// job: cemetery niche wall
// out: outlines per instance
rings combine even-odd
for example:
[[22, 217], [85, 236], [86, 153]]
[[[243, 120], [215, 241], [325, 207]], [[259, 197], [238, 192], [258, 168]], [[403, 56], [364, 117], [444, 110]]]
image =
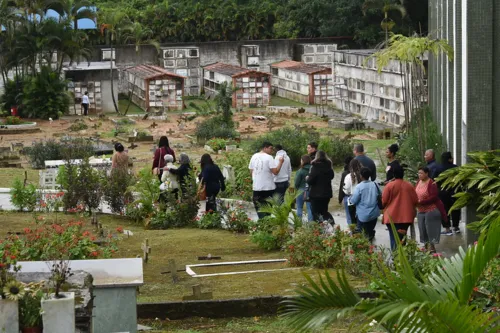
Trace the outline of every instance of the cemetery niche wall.
[[271, 65], [271, 69], [273, 77], [272, 82], [272, 86], [278, 96], [293, 100], [307, 104], [327, 104], [328, 98], [332, 96], [333, 92], [332, 77], [332, 68], [320, 66], [289, 60], [284, 60]]
[[150, 65], [139, 65], [133, 67], [127, 68], [123, 70], [127, 84], [126, 88], [128, 93], [131, 93], [132, 101], [137, 105], [146, 111], [157, 111], [180, 110], [184, 108], [183, 98], [184, 92], [185, 77], [168, 71], [161, 67]]
[[200, 59], [199, 48], [194, 46], [183, 46], [181, 47], [168, 47], [162, 48], [162, 57], [160, 61], [166, 69], [178, 75], [184, 76], [187, 78], [185, 82], [184, 89], [185, 94], [191, 96], [196, 96], [200, 94], [200, 74], [201, 70], [200, 65]]
[[262, 72], [254, 70], [231, 65], [222, 63], [215, 63], [204, 67], [203, 88], [207, 96], [212, 96], [216, 95], [221, 83], [227, 82], [236, 89], [233, 93], [232, 105], [234, 108], [245, 107], [260, 107], [269, 105], [270, 101], [270, 85], [271, 77], [269, 73]]

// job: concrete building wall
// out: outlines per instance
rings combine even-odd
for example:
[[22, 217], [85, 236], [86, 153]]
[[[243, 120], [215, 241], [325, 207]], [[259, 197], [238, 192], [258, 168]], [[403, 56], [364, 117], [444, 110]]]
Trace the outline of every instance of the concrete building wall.
[[454, 47], [454, 61], [450, 62], [443, 56], [431, 58], [429, 65], [430, 103], [435, 118], [450, 150], [454, 155], [457, 162], [465, 164], [467, 152], [478, 150], [500, 149], [500, 114], [500, 3], [492, 0], [429, 0], [430, 25], [429, 30], [434, 32], [434, 37], [448, 40], [449, 44]]
[[405, 120], [403, 93], [404, 88], [403, 75], [400, 64], [394, 61], [390, 63], [380, 74], [377, 70], [374, 59], [368, 57], [373, 53], [369, 51], [365, 51], [358, 53], [355, 51], [336, 51], [333, 55], [333, 68], [334, 88], [332, 101], [335, 107], [344, 111], [358, 114], [364, 118], [381, 121], [399, 126], [403, 124]]

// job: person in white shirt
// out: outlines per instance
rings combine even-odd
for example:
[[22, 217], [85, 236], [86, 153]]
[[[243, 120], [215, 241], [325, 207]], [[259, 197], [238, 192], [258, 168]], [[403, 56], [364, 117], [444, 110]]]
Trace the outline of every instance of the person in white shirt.
[[81, 104], [83, 108], [83, 113], [85, 116], [88, 115], [89, 103], [88, 91], [85, 91], [85, 92], [82, 98], [82, 104]]
[[345, 176], [343, 187], [343, 191], [345, 195], [344, 200], [344, 205], [346, 213], [346, 218], [348, 225], [352, 224], [352, 223], [356, 224], [356, 207], [350, 202], [350, 198], [354, 192], [357, 185], [361, 182], [361, 178], [360, 171], [362, 167], [361, 163], [357, 159], [352, 159], [349, 165], [349, 173]]
[[274, 181], [274, 175], [279, 174], [284, 162], [284, 156], [280, 157], [277, 164], [271, 155], [273, 151], [273, 145], [269, 142], [264, 142], [260, 152], [254, 154], [250, 160], [249, 167], [252, 178], [253, 200], [259, 218], [267, 217], [267, 214], [259, 212], [259, 207], [263, 204], [265, 204], [267, 199], [271, 197], [274, 193], [276, 188]]
[[284, 161], [282, 166], [278, 174], [274, 176], [274, 182], [276, 186], [275, 193], [279, 195], [280, 202], [283, 203], [284, 201], [284, 197], [290, 185], [292, 171], [290, 159], [287, 155], [286, 151], [285, 151], [281, 145], [276, 145], [275, 150], [276, 150], [275, 163], [278, 164], [281, 157], [283, 157]]

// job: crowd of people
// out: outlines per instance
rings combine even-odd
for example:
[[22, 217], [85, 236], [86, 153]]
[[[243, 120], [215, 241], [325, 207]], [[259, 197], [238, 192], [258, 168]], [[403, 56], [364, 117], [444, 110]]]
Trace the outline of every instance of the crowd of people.
[[[435, 251], [435, 244], [439, 243], [441, 235], [451, 235], [459, 233], [460, 210], [456, 210], [448, 214], [455, 201], [453, 190], [444, 190], [434, 180], [443, 172], [456, 166], [450, 152], [442, 153], [441, 164], [437, 163], [433, 149], [426, 150], [424, 157], [426, 164], [418, 169], [418, 182], [414, 185], [404, 179], [404, 169], [397, 159], [398, 145], [392, 144], [386, 150], [387, 163], [384, 180], [377, 182], [377, 171], [375, 162], [366, 155], [363, 144], [354, 144], [352, 156], [346, 156], [339, 186], [338, 201], [344, 208], [348, 225], [354, 225], [354, 231], [363, 233], [372, 241], [374, 237], [376, 224], [382, 212], [382, 223], [387, 225], [391, 246], [394, 250], [398, 241], [403, 241], [410, 227], [417, 220], [421, 242], [431, 251]], [[310, 142], [306, 148], [307, 154], [301, 156], [300, 166], [294, 177], [295, 204], [298, 218], [303, 218], [305, 208], [308, 222], [328, 222], [334, 225], [334, 220], [329, 211], [329, 204], [333, 196], [332, 183], [334, 176], [333, 164], [325, 152], [320, 150], [315, 142]], [[267, 215], [259, 210], [274, 196], [282, 203], [289, 188], [292, 177], [292, 170], [290, 158], [283, 146], [264, 141], [260, 150], [251, 157], [249, 164], [250, 175], [252, 179], [253, 200], [259, 219]], [[177, 166], [175, 152], [170, 146], [167, 136], [162, 136], [153, 158], [152, 171], [161, 182], [162, 194], [172, 193], [177, 200], [179, 192], [184, 193], [186, 189], [187, 178], [192, 170], [191, 162], [187, 154], [181, 152]], [[225, 189], [225, 180], [221, 171], [209, 154], [203, 154], [200, 160], [200, 171], [197, 175], [200, 185], [206, 195], [206, 211], [217, 211], [216, 196]], [[112, 170], [128, 170], [129, 159], [122, 144], [116, 142], [115, 147], [116, 152], [112, 159]]]
[[[432, 253], [435, 249], [435, 244], [439, 243], [441, 235], [451, 235], [459, 233], [460, 211], [453, 211], [449, 217], [448, 213], [454, 202], [453, 190], [443, 190], [434, 180], [444, 171], [455, 166], [450, 152], [442, 153], [442, 163], [438, 164], [435, 159], [435, 154], [432, 149], [426, 150], [424, 158], [428, 165], [418, 168], [418, 182], [414, 185], [404, 179], [404, 169], [397, 160], [398, 145], [392, 144], [386, 149], [387, 164], [385, 171], [386, 179], [377, 183], [377, 171], [375, 162], [366, 155], [362, 144], [354, 144], [353, 155], [345, 158], [343, 172], [341, 176], [339, 192], [339, 204], [343, 205], [345, 211], [347, 223], [355, 225], [354, 231], [363, 233], [372, 241], [374, 237], [376, 224], [381, 213], [383, 214], [382, 223], [386, 224], [392, 249], [396, 248], [397, 241], [402, 241], [417, 217], [420, 239]], [[296, 206], [298, 217], [303, 218], [305, 205], [308, 221], [335, 223], [329, 211], [329, 203], [333, 196], [332, 183], [334, 172], [332, 163], [325, 152], [320, 150], [314, 141], [306, 146], [307, 153], [301, 157], [300, 167], [295, 176]], [[258, 211], [275, 193], [281, 201], [291, 181], [292, 172], [289, 158], [281, 145], [276, 146], [277, 153], [273, 159], [274, 146], [269, 142], [264, 142], [260, 151], [252, 156], [249, 167], [253, 183], [253, 201], [260, 219], [266, 215]], [[393, 233], [392, 223], [397, 233]], [[453, 221], [453, 232], [451, 224], [449, 220]]]

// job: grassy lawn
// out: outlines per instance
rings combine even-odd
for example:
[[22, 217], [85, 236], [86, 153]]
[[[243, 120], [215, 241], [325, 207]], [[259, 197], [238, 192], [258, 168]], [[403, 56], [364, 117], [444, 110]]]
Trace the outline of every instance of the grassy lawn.
[[282, 106], [301, 107], [306, 107], [309, 105], [292, 100], [273, 95], [271, 98], [271, 102], [270, 105], [273, 106]]
[[24, 169], [18, 168], [1, 168], [0, 175], [0, 187], [7, 188], [11, 188], [15, 178], [19, 178], [20, 180], [24, 180], [25, 175], [25, 171], [27, 171], [27, 176], [28, 182], [38, 186], [39, 182], [39, 170], [28, 168]]
[[[271, 295], [293, 295], [297, 286], [306, 282], [302, 272], [306, 272], [317, 279], [317, 275], [321, 270], [307, 268], [294, 270], [210, 277], [194, 278], [183, 272], [179, 272], [179, 283], [172, 283], [170, 274], [160, 274], [168, 269], [168, 259], [174, 259], [179, 269], [183, 269], [186, 264], [208, 263], [204, 261], [198, 261], [196, 257], [210, 254], [214, 256], [222, 256], [222, 261], [235, 261], [284, 258], [285, 253], [277, 251], [270, 252], [262, 250], [249, 241], [249, 236], [221, 230], [204, 230], [192, 228], [161, 230], [144, 230], [142, 226], [134, 223], [124, 217], [109, 215], [100, 215], [99, 220], [106, 229], [115, 230], [119, 225], [133, 232], [133, 236], [125, 237], [119, 242], [116, 257], [133, 258], [142, 255], [141, 244], [147, 238], [152, 249], [148, 263], [144, 265], [144, 286], [140, 287], [138, 301], [143, 302], [178, 301], [182, 300], [182, 296], [192, 294], [192, 285], [201, 284], [203, 291], [212, 291], [215, 299], [224, 299]], [[0, 212], [0, 219], [2, 226], [0, 230], [0, 239], [6, 236], [7, 232], [21, 232], [23, 228], [32, 224], [33, 218], [30, 213]], [[59, 212], [58, 217], [61, 221], [75, 219], [75, 215], [65, 215]], [[362, 280], [350, 279], [355, 286], [364, 287], [366, 283]], [[336, 273], [331, 271], [332, 277]]]
[[[143, 114], [146, 112], [143, 110], [138, 106], [135, 103], [131, 103], [129, 109], [127, 113], [127, 115], [138, 114]], [[123, 114], [127, 108], [129, 104], [129, 100], [127, 99], [119, 99], [118, 102], [118, 107], [120, 111], [121, 114]], [[113, 109], [112, 111], [107, 113], [117, 114], [116, 113]]]
[[[161, 332], [182, 333], [196, 333], [200, 332], [211, 333], [231, 333], [235, 332], [242, 333], [275, 333], [292, 332], [286, 320], [273, 316], [267, 316], [265, 317], [241, 318], [225, 318], [221, 319], [199, 318], [190, 318], [182, 320], [165, 321], [157, 320], [144, 320], [140, 322], [155, 329], [151, 332], [157, 333]], [[348, 320], [341, 320], [330, 326], [322, 330], [314, 331], [318, 333], [337, 333], [346, 332], [348, 327], [355, 322], [355, 317]]]

